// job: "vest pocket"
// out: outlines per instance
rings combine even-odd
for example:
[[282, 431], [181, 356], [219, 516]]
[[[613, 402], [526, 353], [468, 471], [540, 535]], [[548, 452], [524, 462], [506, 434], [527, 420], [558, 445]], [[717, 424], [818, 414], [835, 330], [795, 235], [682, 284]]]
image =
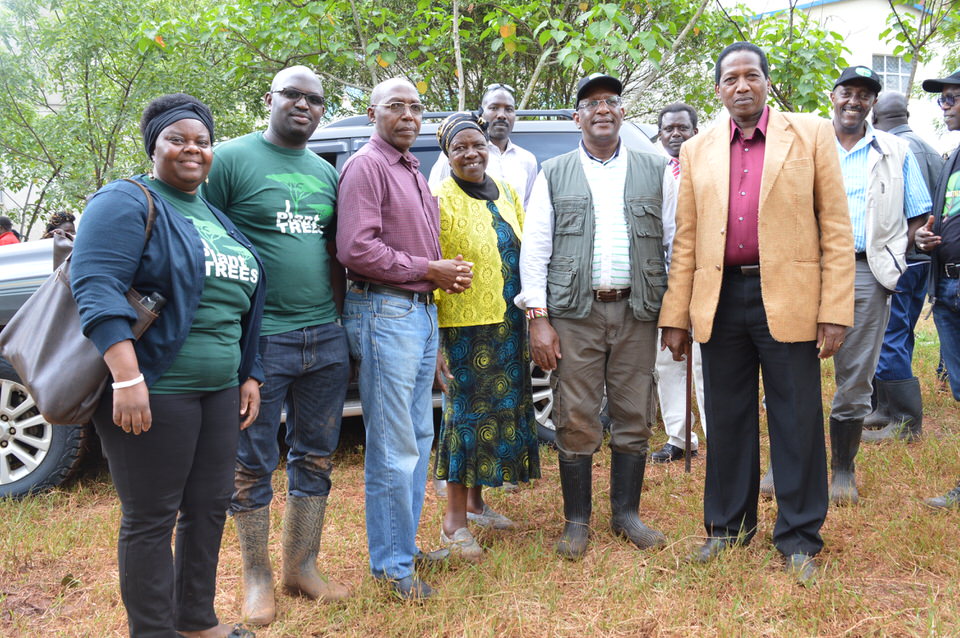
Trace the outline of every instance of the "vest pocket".
[[659, 204], [655, 204], [647, 200], [639, 200], [635, 199], [627, 199], [627, 208], [630, 213], [634, 232], [638, 237], [653, 238], [663, 238], [662, 213]]
[[551, 308], [560, 310], [572, 308], [576, 305], [576, 280], [577, 274], [573, 269], [573, 258], [555, 256], [548, 267], [547, 276], [547, 294], [548, 304]]
[[662, 299], [666, 291], [668, 277], [662, 260], [654, 259], [648, 259], [642, 269], [643, 289], [643, 307], [647, 312], [654, 313], [653, 319], [658, 314], [662, 304]]
[[584, 231], [584, 221], [587, 203], [587, 198], [582, 196], [564, 196], [553, 199], [554, 217], [554, 230], [557, 235], [582, 235]]

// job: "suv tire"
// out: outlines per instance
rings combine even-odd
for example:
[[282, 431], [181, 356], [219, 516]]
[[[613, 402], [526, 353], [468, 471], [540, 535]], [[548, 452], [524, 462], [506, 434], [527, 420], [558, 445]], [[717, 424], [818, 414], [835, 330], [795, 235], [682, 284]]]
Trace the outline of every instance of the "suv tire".
[[56, 487], [65, 481], [77, 470], [84, 455], [89, 429], [83, 425], [52, 425], [43, 419], [17, 373], [7, 361], [0, 357], [0, 498], [17, 498]]

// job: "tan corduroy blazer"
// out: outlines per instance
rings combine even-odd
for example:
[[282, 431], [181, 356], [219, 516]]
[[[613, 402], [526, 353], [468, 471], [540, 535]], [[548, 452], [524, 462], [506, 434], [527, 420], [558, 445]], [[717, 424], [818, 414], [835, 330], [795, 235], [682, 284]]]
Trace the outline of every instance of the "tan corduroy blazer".
[[[819, 322], [853, 326], [855, 260], [852, 233], [833, 127], [829, 121], [812, 115], [784, 114], [771, 109], [768, 122], [759, 207], [759, 244], [762, 296], [771, 335], [779, 342], [815, 341]], [[725, 237], [728, 219], [730, 152], [730, 120], [726, 115], [709, 130], [686, 141], [680, 149], [681, 177], [676, 217], [677, 225], [667, 290], [659, 319], [659, 326], [692, 329], [698, 343], [710, 340], [723, 276]]]

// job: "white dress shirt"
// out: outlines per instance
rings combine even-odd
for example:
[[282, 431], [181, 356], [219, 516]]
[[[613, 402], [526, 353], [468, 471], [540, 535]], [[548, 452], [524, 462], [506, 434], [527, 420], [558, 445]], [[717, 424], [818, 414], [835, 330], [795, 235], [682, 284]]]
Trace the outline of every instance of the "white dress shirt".
[[[541, 170], [536, 179], [525, 216], [523, 241], [521, 245], [520, 266], [522, 289], [513, 301], [521, 308], [546, 308], [546, 283], [547, 269], [552, 255], [554, 214], [547, 181]], [[627, 154], [623, 153], [607, 161], [605, 167], [597, 160], [590, 157], [580, 143], [580, 157], [593, 197], [595, 222], [594, 269], [594, 284], [604, 285], [603, 274], [598, 281], [596, 274], [598, 245], [597, 238], [600, 233], [601, 219], [616, 219], [618, 214], [621, 225], [626, 226], [623, 208], [624, 185], [626, 173]], [[672, 244], [675, 231], [675, 217], [677, 194], [677, 185], [669, 165], [664, 168], [662, 212], [664, 252]], [[617, 178], [619, 167], [618, 162], [622, 163], [622, 177]], [[601, 251], [609, 250], [610, 246], [598, 246]], [[619, 187], [613, 185], [617, 179]], [[613, 208], [618, 205], [619, 211]]]
[[[503, 153], [492, 141], [488, 145], [489, 154], [486, 173], [495, 180], [505, 181], [511, 185], [518, 194], [522, 197], [525, 210], [529, 203], [529, 199], [538, 170], [536, 157], [530, 152], [514, 144], [508, 139], [506, 149]], [[442, 153], [431, 169], [428, 182], [432, 192], [436, 195], [439, 191], [440, 184], [452, 173], [447, 156]]]

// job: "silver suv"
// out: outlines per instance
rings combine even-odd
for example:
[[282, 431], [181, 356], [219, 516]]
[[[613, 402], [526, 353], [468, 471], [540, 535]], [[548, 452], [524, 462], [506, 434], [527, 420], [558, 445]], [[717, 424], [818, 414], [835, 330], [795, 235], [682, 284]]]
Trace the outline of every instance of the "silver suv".
[[[92, 429], [88, 424], [52, 426], [43, 419], [16, 373], [4, 359], [0, 358], [0, 497], [17, 497], [55, 487], [67, 479], [80, 466]], [[0, 247], [0, 329], [52, 270], [52, 240], [39, 240], [17, 245]], [[535, 154], [539, 162], [576, 148], [581, 135], [572, 120], [572, 110], [519, 111], [511, 140]], [[368, 140], [373, 130], [365, 116], [356, 116], [337, 121], [317, 130], [309, 142], [309, 148], [341, 170], [346, 160]], [[549, 444], [555, 439], [551, 418], [552, 400], [548, 374], [533, 366], [532, 374], [536, 415], [540, 439]], [[411, 150], [421, 160], [420, 170], [427, 174], [441, 153], [434, 133], [447, 113], [426, 113], [421, 132]], [[620, 133], [624, 141], [631, 148], [656, 152], [647, 135], [639, 126], [626, 121]], [[358, 394], [354, 386], [349, 392], [343, 416], [362, 416]], [[434, 404], [439, 407], [441, 400], [439, 394], [434, 395]]]

